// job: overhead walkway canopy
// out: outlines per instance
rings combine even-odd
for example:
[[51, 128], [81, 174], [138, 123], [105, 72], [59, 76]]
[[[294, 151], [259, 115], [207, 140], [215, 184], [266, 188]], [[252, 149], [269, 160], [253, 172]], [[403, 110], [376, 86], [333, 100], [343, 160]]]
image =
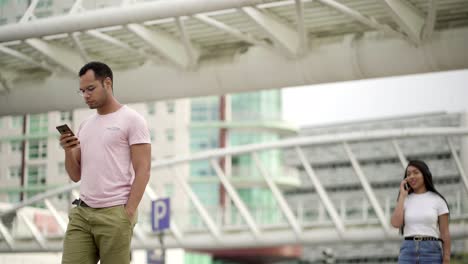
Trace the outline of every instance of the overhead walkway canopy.
[[40, 112], [54, 110], [67, 110], [83, 106], [82, 100], [74, 93], [78, 87], [76, 73], [86, 61], [95, 60], [106, 61], [115, 71], [115, 93], [122, 102], [127, 103], [143, 101], [219, 94], [331, 82], [467, 68], [468, 62], [466, 47], [468, 40], [468, 0], [384, 0], [380, 1], [356, 0], [173, 0], [136, 1], [126, 0], [90, 1], [74, 0], [60, 1], [60, 8], [44, 7], [44, 0], [33, 0], [21, 10], [13, 8], [10, 1], [1, 1], [3, 13], [22, 12], [15, 21], [4, 21], [0, 29], [0, 115]]

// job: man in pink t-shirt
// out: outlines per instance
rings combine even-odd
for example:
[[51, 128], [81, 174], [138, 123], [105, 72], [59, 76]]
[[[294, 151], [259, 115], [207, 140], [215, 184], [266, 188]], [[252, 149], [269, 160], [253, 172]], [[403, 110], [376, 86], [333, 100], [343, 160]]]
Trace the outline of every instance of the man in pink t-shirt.
[[71, 180], [75, 182], [81, 181], [80, 190], [80, 199], [73, 201], [77, 206], [71, 209], [69, 216], [69, 222], [65, 236], [62, 263], [96, 263], [100, 260], [102, 264], [130, 264], [130, 245], [134, 226], [137, 220], [137, 210], [150, 176], [151, 150], [149, 130], [143, 117], [128, 107], [119, 103], [113, 95], [113, 76], [112, 71], [106, 64], [99, 62], [91, 62], [83, 66], [79, 73], [80, 79], [80, 86], [79, 91], [89, 108], [97, 110], [95, 114], [86, 119], [80, 126], [76, 136], [69, 134], [60, 136], [60, 143], [65, 151], [65, 166]]

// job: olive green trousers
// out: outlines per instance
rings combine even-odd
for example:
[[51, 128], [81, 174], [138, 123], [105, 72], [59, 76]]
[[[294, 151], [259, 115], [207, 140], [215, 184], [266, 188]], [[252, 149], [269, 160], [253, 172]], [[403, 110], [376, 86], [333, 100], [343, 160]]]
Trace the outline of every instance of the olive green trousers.
[[63, 247], [62, 264], [96, 264], [100, 260], [101, 264], [130, 264], [130, 246], [133, 233], [133, 228], [137, 221], [137, 216], [130, 220], [123, 205], [105, 208], [75, 207], [70, 210], [69, 215], [69, 223], [65, 235]]

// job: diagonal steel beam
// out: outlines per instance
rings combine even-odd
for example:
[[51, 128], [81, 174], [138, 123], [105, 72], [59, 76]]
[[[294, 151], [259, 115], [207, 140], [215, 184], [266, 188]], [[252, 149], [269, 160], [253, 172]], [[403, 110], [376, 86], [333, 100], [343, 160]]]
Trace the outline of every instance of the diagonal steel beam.
[[83, 45], [80, 39], [79, 38], [80, 33], [76, 32], [72, 33], [71, 32], [70, 36], [81, 57], [85, 62], [90, 61], [90, 58]]
[[52, 44], [40, 39], [26, 39], [25, 42], [59, 65], [68, 72], [74, 75], [76, 75], [81, 66], [85, 63], [84, 62], [80, 55], [68, 49]]
[[358, 161], [347, 142], [343, 142], [343, 146], [347, 155], [351, 162], [353, 168], [360, 181], [363, 188], [382, 226], [384, 230], [387, 235], [391, 235], [390, 230], [389, 222], [385, 215], [381, 206], [378, 201], [376, 196], [361, 167]]
[[220, 242], [222, 242], [221, 233], [219, 229], [206, 209], [193, 191], [190, 187], [186, 180], [182, 179], [182, 178], [178, 172], [177, 168], [172, 167], [176, 184], [184, 191], [191, 201], [202, 218], [211, 234], [214, 238]]
[[22, 53], [10, 48], [3, 45], [0, 45], [0, 52], [4, 53], [8, 55], [12, 56], [25, 62], [41, 68], [46, 70], [50, 72], [52, 72], [54, 71], [53, 67], [43, 63], [39, 62], [28, 56]]
[[155, 50], [161, 55], [177, 66], [182, 68], [186, 68], [190, 66], [190, 59], [186, 54], [184, 45], [177, 39], [173, 36], [165, 32], [159, 31], [150, 30], [143, 26], [138, 24], [130, 24], [126, 27], [137, 36], [147, 43], [149, 46]]
[[408, 161], [404, 154], [403, 153], [396, 140], [394, 138], [392, 141], [392, 144], [396, 152], [400, 162], [403, 168], [405, 169], [408, 163]]
[[257, 241], [260, 237], [260, 230], [257, 225], [249, 211], [248, 211], [247, 207], [239, 196], [236, 191], [223, 172], [220, 167], [216, 159], [211, 159], [211, 165], [215, 171], [220, 180], [233, 202], [246, 222], [250, 230]]
[[78, 13], [81, 11], [82, 11], [83, 7], [82, 6], [82, 1], [84, 0], [75, 0], [74, 4], [72, 6], [69, 11], [69, 14], [73, 14]]
[[295, 150], [307, 174], [311, 180], [319, 196], [322, 203], [330, 216], [334, 224], [338, 234], [341, 237], [343, 237], [345, 233], [345, 226], [340, 218], [338, 213], [330, 198], [322, 184], [312, 168], [310, 164], [302, 150], [299, 146], [295, 146]]
[[200, 56], [200, 51], [194, 47], [187, 32], [184, 21], [181, 17], [176, 17], [175, 20], [176, 25], [182, 40], [185, 50], [187, 56], [189, 60], [189, 64], [188, 67], [194, 67], [197, 65], [199, 56]]
[[0, 220], [0, 232], [2, 235], [9, 249], [12, 250], [15, 248], [14, 241], [13, 237], [12, 236], [8, 231], [4, 224], [3, 223], [1, 219]]
[[39, 1], [40, 0], [32, 0], [30, 4], [22, 17], [19, 22], [19, 23], [23, 23], [27, 22], [32, 18], [34, 17], [34, 12], [37, 5]]
[[466, 191], [468, 192], [468, 178], [466, 174], [464, 169], [457, 152], [452, 141], [448, 136], [447, 138], [448, 142], [451, 153], [454, 160], [456, 164], [458, 170], [460, 174], [460, 176], [462, 180]]
[[287, 55], [293, 57], [297, 56], [299, 53], [299, 44], [300, 46], [298, 35], [291, 27], [278, 19], [267, 13], [265, 10], [261, 11], [256, 8], [252, 7], [243, 7], [241, 10], [266, 33], [283, 52]]
[[67, 224], [61, 216], [57, 210], [53, 205], [49, 199], [44, 199], [44, 202], [47, 208], [51, 213], [55, 219], [59, 226], [62, 231], [65, 232], [67, 227]]
[[24, 215], [24, 212], [18, 211], [17, 214], [24, 222], [26, 225], [26, 226], [31, 232], [34, 238], [38, 244], [41, 248], [41, 249], [45, 249], [47, 248], [46, 243], [47, 245], [47, 242], [43, 235], [40, 232], [36, 226], [31, 221], [28, 217]]
[[365, 16], [357, 11], [352, 9], [345, 5], [335, 0], [316, 0], [323, 4], [335, 9], [348, 16], [358, 21], [363, 24], [375, 29], [403, 39], [408, 40], [407, 36], [391, 28], [390, 26], [378, 23], [375, 19], [369, 18]]
[[271, 48], [271, 46], [265, 42], [261, 40], [256, 38], [250, 34], [249, 33], [245, 33], [233, 27], [227, 25], [207, 15], [203, 14], [197, 14], [192, 17], [206, 24], [225, 32], [235, 37], [248, 43], [260, 46], [263, 46]]
[[252, 152], [252, 157], [255, 163], [261, 174], [267, 183], [275, 198], [279, 205], [282, 212], [286, 218], [293, 230], [298, 240], [301, 241], [302, 233], [303, 231], [297, 219], [294, 215], [290, 207], [286, 201], [283, 195], [272, 178], [267, 171], [261, 162], [258, 156], [257, 152]]
[[425, 19], [415, 7], [410, 4], [407, 0], [385, 0], [381, 1], [390, 13], [395, 21], [404, 31], [411, 38], [414, 43], [420, 44], [422, 35], [422, 31], [425, 23]]

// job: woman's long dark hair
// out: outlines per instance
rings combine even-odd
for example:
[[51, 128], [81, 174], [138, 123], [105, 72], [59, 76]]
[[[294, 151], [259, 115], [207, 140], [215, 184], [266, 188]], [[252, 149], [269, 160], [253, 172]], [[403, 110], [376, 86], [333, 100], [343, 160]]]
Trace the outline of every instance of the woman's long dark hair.
[[[449, 206], [444, 196], [438, 192], [435, 188], [432, 177], [432, 174], [428, 166], [424, 161], [418, 160], [410, 160], [404, 172], [404, 180], [407, 176], [407, 170], [409, 166], [411, 166], [415, 167], [420, 170], [423, 176], [425, 186], [427, 190], [435, 193], [441, 197], [445, 202], [446, 203], [448, 208], [449, 208]], [[404, 226], [404, 222], [403, 224], [400, 228], [400, 234], [403, 235]], [[411, 189], [408, 191], [408, 195], [414, 191], [410, 188]], [[398, 200], [400, 196], [400, 192], [399, 192], [397, 200]]]

